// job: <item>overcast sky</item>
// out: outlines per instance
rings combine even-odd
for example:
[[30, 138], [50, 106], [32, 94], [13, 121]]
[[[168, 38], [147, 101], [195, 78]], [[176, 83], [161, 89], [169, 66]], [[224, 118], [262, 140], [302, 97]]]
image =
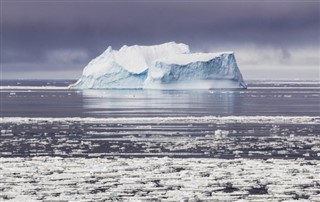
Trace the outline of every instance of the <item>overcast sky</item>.
[[78, 78], [87, 63], [102, 52], [110, 45], [115, 49], [119, 49], [123, 45], [151, 45], [171, 41], [189, 44], [191, 51], [235, 51], [236, 59], [245, 79], [320, 79], [320, 1], [260, 1], [256, 0], [236, 1], [185, 1], [181, 0], [165, 1], [98, 1], [52, 0], [34, 1], [1, 0], [1, 67], [2, 79], [23, 78], [53, 78], [57, 79]]

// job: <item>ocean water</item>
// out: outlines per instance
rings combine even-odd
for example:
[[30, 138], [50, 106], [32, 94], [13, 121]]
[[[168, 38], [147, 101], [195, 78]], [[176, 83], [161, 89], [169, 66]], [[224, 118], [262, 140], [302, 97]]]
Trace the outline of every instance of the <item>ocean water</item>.
[[[236, 90], [231, 89], [182, 91], [150, 90], [80, 90], [68, 89], [68, 85], [75, 81], [67, 80], [52, 81], [48, 80], [3, 80], [0, 89], [0, 130], [0, 171], [4, 171], [0, 178], [0, 199], [20, 200], [85, 200], [128, 201], [132, 200], [211, 201], [231, 201], [243, 199], [250, 201], [284, 200], [297, 199], [316, 200], [320, 199], [319, 169], [320, 165], [320, 81], [248, 81], [248, 89]], [[28, 170], [37, 170], [34, 174], [28, 175]]]
[[68, 89], [67, 86], [74, 81], [2, 81], [0, 94], [1, 102], [1, 107], [0, 116], [5, 117], [112, 117], [158, 117], [193, 116], [206, 116], [210, 115], [215, 116], [318, 116], [320, 111], [319, 97], [320, 83], [315, 81], [311, 82], [303, 81], [261, 81], [253, 81], [248, 83], [248, 89], [238, 90], [195, 90], [191, 91], [153, 90], [76, 90]]
[[135, 90], [80, 90], [68, 89], [68, 85], [75, 81], [22, 81], [3, 81], [0, 93], [1, 103], [0, 113], [3, 118], [1, 126], [2, 134], [0, 145], [0, 156], [53, 156], [70, 157], [79, 156], [83, 157], [98, 156], [166, 156], [189, 157], [242, 158], [296, 158], [319, 159], [320, 138], [319, 118], [320, 112], [320, 83], [303, 81], [252, 81], [248, 83], [248, 89], [238, 90], [205, 90], [187, 91]]

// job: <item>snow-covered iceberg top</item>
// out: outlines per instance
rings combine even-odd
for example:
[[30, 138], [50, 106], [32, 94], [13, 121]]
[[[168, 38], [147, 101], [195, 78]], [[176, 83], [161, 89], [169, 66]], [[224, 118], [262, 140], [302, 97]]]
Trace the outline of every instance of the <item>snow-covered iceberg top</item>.
[[98, 57], [94, 59], [84, 68], [82, 77], [74, 84], [70, 87], [79, 89], [96, 88], [106, 89], [117, 88], [127, 88], [167, 89], [200, 89], [223, 88], [245, 88], [246, 86], [236, 62], [233, 52], [213, 53], [190, 53], [188, 45], [172, 42], [150, 46], [124, 46], [118, 50], [114, 50], [110, 47]]

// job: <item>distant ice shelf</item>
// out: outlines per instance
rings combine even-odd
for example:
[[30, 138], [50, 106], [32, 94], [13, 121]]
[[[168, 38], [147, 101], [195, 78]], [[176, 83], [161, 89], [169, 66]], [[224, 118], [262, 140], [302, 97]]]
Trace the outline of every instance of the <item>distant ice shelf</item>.
[[144, 46], [124, 46], [118, 50], [114, 50], [110, 47], [99, 56], [94, 59], [84, 68], [82, 76], [76, 83], [71, 85], [70, 88], [83, 89], [206, 89], [229, 88], [246, 88], [246, 84], [239, 69], [233, 52], [211, 53], [191, 53], [187, 44], [169, 42], [160, 45]]

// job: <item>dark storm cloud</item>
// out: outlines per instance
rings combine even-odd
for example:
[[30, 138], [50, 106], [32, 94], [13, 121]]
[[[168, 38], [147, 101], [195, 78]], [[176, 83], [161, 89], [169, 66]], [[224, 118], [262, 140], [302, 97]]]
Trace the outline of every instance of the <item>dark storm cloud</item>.
[[[315, 1], [259, 1], [199, 1], [174, 1], [150, 1], [117, 2], [97, 1], [2, 1], [2, 59], [1, 63], [5, 64], [16, 63], [35, 63], [48, 64], [48, 68], [58, 67], [59, 59], [62, 59], [61, 67], [68, 59], [50, 53], [61, 50], [65, 50], [78, 52], [79, 54], [70, 54], [70, 67], [75, 69], [78, 64], [82, 65], [105, 49], [110, 45], [117, 48], [125, 44], [155, 44], [170, 41], [184, 42], [190, 45], [193, 50], [202, 49], [208, 50], [214, 47], [227, 46], [231, 48], [249, 43], [258, 46], [270, 46], [282, 49], [286, 56], [290, 58], [290, 53], [287, 49], [291, 47], [319, 47], [319, 25], [320, 21], [319, 8], [319, 2]], [[13, 65], [3, 65], [4, 69], [13, 67]], [[53, 59], [57, 60], [57, 65], [52, 65]], [[19, 69], [19, 65], [15, 65], [15, 69]]]

